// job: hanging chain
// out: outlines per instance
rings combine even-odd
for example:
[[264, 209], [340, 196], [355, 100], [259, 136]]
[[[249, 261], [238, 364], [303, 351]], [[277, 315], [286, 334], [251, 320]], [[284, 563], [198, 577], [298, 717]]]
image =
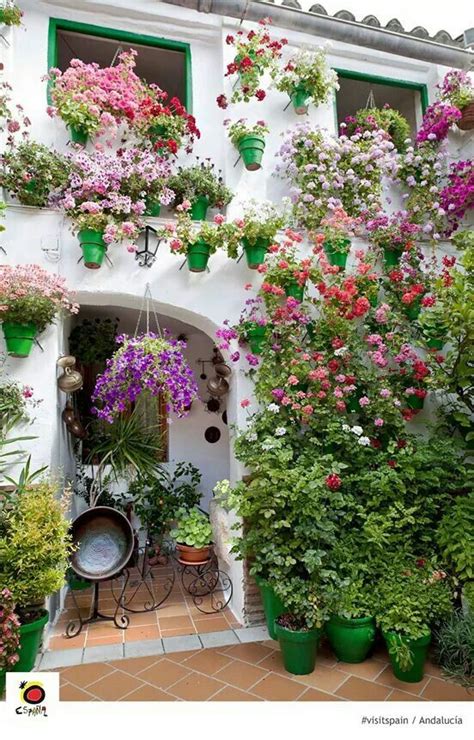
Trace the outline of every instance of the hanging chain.
[[376, 105], [374, 93], [372, 88], [371, 88], [369, 93], [365, 107], [366, 111], [368, 109], [376, 108], [377, 106]]
[[146, 333], [148, 334], [150, 330], [150, 311], [153, 315], [156, 328], [156, 332], [160, 338], [163, 338], [160, 325], [153, 300], [150, 283], [146, 283], [144, 294], [139, 313], [135, 330], [134, 337], [138, 335], [142, 314], [145, 314], [146, 320]]

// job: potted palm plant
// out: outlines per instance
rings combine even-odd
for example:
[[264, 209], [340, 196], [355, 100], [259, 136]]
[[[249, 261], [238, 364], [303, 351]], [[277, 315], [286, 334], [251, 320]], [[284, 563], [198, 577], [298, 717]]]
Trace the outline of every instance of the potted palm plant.
[[211, 558], [212, 530], [208, 516], [197, 508], [189, 510], [182, 508], [177, 513], [177, 527], [171, 531], [170, 535], [176, 541], [176, 547], [180, 561], [187, 564], [193, 564], [202, 563], [207, 561]]
[[196, 164], [190, 167], [179, 167], [175, 174], [170, 178], [168, 185], [173, 191], [175, 195], [173, 202], [174, 207], [182, 205], [184, 201], [189, 201], [191, 205], [189, 212], [192, 220], [205, 220], [209, 208], [223, 208], [230, 203], [233, 194], [231, 190], [225, 186], [221, 172], [216, 172], [214, 164], [208, 159], [201, 161], [197, 158]]

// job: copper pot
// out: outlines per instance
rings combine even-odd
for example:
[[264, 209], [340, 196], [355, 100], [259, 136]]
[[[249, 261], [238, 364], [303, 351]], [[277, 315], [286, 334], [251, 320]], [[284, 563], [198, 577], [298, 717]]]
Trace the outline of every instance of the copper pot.
[[215, 397], [225, 396], [229, 391], [229, 383], [222, 377], [218, 376], [210, 379], [207, 384], [207, 388], [210, 394]]
[[222, 362], [220, 363], [215, 364], [214, 368], [217, 375], [224, 378], [228, 377], [232, 374], [232, 370], [230, 366], [225, 363]]
[[66, 425], [70, 425], [75, 419], [75, 413], [73, 408], [70, 402], [67, 402], [61, 416]]
[[209, 561], [211, 554], [211, 546], [198, 548], [179, 543], [176, 543], [176, 549], [178, 553], [178, 558], [181, 563], [186, 564], [191, 564], [204, 563]]
[[58, 360], [57, 365], [62, 368], [64, 372], [57, 380], [58, 386], [64, 393], [72, 393], [81, 389], [83, 384], [83, 379], [81, 374], [75, 368], [76, 359], [72, 356], [64, 356]]

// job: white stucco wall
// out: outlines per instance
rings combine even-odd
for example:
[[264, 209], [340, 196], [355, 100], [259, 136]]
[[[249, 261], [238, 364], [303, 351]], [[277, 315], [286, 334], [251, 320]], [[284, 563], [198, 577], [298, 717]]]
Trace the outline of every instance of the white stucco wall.
[[[227, 183], [237, 194], [228, 211], [233, 216], [239, 212], [239, 204], [248, 197], [269, 198], [278, 203], [287, 193], [287, 184], [273, 177], [274, 157], [286, 129], [300, 121], [284, 95], [273, 90], [263, 103], [251, 102], [222, 112], [214, 101], [220, 92], [230, 93], [230, 81], [224, 81], [225, 65], [232, 59], [233, 49], [224, 43], [225, 36], [239, 29], [235, 21], [171, 6], [154, 0], [23, 0], [25, 28], [5, 30], [6, 42], [0, 39], [1, 60], [5, 67], [4, 78], [14, 84], [14, 101], [21, 102], [32, 121], [31, 137], [60, 150], [65, 149], [69, 135], [59, 118], [53, 121], [46, 114], [46, 83], [40, 79], [47, 73], [48, 22], [50, 16], [188, 42], [192, 52], [193, 111], [202, 134], [194, 153], [210, 157], [223, 172]], [[0, 254], [0, 260], [10, 264], [34, 262], [65, 277], [82, 304], [139, 308], [146, 283], [150, 282], [158, 314], [181, 320], [200, 330], [190, 337], [190, 353], [196, 357], [211, 348], [215, 329], [226, 318], [236, 322], [247, 294], [242, 287], [248, 282], [257, 285], [261, 277], [248, 269], [243, 259], [239, 264], [218, 253], [211, 258], [209, 273], [191, 274], [186, 267], [179, 271], [182, 258], [171, 255], [167, 247], [161, 246], [154, 267], [142, 269], [124, 247], [115, 246], [108, 250], [114, 266], [104, 265], [99, 271], [86, 270], [78, 261], [80, 254], [77, 242], [60, 213], [10, 204], [5, 223], [7, 230], [0, 240], [8, 255]], [[43, 399], [32, 431], [38, 438], [24, 447], [31, 451], [33, 466], [48, 465], [67, 474], [71, 467], [71, 445], [60, 418], [66, 397], [56, 387], [56, 359], [66, 351], [67, 330], [60, 324], [51, 327], [40, 337], [43, 353], [36, 347], [28, 359], [7, 358], [5, 372], [34, 387], [36, 396]], [[215, 423], [216, 417], [194, 407], [188, 419], [173, 422], [170, 440], [170, 458], [188, 459], [201, 469], [207, 497], [215, 480], [229, 475], [235, 482], [244, 472], [229, 452], [225, 431], [218, 445], [201, 444], [205, 426]], [[328, 46], [330, 63], [335, 67], [427, 84], [432, 99], [435, 85], [447, 70], [413, 59], [403, 58], [341, 43]], [[241, 162], [234, 166], [238, 154], [226, 139], [222, 120], [244, 116], [252, 121], [262, 118], [271, 126], [261, 171], [247, 172]], [[245, 425], [246, 414], [237, 401], [253, 392], [242, 368], [235, 368], [227, 403], [229, 424]], [[309, 120], [336, 132], [335, 109], [328, 105], [310, 109]], [[238, 617], [242, 617], [241, 563], [231, 563], [231, 575], [234, 581], [233, 609]], [[290, 48], [321, 45], [325, 40], [289, 31]], [[451, 136], [452, 153], [466, 158], [469, 133], [456, 133]]]

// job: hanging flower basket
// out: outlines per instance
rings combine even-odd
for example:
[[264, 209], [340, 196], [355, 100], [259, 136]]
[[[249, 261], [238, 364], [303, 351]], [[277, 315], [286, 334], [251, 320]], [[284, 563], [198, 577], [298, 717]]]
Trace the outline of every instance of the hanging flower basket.
[[201, 240], [197, 240], [196, 242], [188, 246], [187, 255], [187, 261], [188, 267], [191, 272], [204, 272], [207, 267], [211, 250], [210, 246]]
[[307, 113], [308, 109], [308, 105], [307, 101], [310, 96], [310, 92], [302, 85], [298, 85], [290, 95], [294, 110], [297, 115], [303, 115]]
[[28, 357], [31, 351], [37, 332], [37, 328], [35, 324], [31, 323], [22, 324], [9, 322], [4, 322], [2, 326], [8, 354], [13, 357], [22, 358]]
[[345, 269], [351, 242], [350, 239], [341, 239], [337, 241], [333, 240], [325, 240], [323, 244], [324, 250], [330, 264], [339, 267], [343, 270]]
[[242, 242], [246, 257], [248, 267], [251, 269], [257, 269], [260, 265], [264, 263], [265, 257], [271, 242], [267, 239], [263, 237], [258, 237], [254, 242], [250, 242], [247, 238], [243, 237]]
[[192, 203], [190, 211], [191, 219], [195, 221], [203, 221], [206, 219], [207, 213], [209, 206], [209, 199], [205, 196], [198, 196]]
[[304, 297], [305, 285], [300, 285], [297, 281], [293, 281], [286, 284], [284, 288], [287, 297], [291, 297], [301, 302], [303, 301]]
[[84, 264], [87, 269], [99, 269], [102, 265], [107, 247], [104, 241], [104, 232], [91, 229], [83, 229], [78, 232], [79, 241], [83, 254]]
[[260, 355], [262, 352], [266, 337], [267, 326], [249, 322], [245, 329], [245, 335], [253, 354]]
[[462, 130], [470, 130], [474, 129], [474, 100], [463, 108], [461, 110], [462, 117], [457, 123], [458, 127]]
[[87, 143], [89, 137], [87, 131], [77, 127], [71, 125], [69, 128], [71, 139], [72, 142], [85, 146]]

